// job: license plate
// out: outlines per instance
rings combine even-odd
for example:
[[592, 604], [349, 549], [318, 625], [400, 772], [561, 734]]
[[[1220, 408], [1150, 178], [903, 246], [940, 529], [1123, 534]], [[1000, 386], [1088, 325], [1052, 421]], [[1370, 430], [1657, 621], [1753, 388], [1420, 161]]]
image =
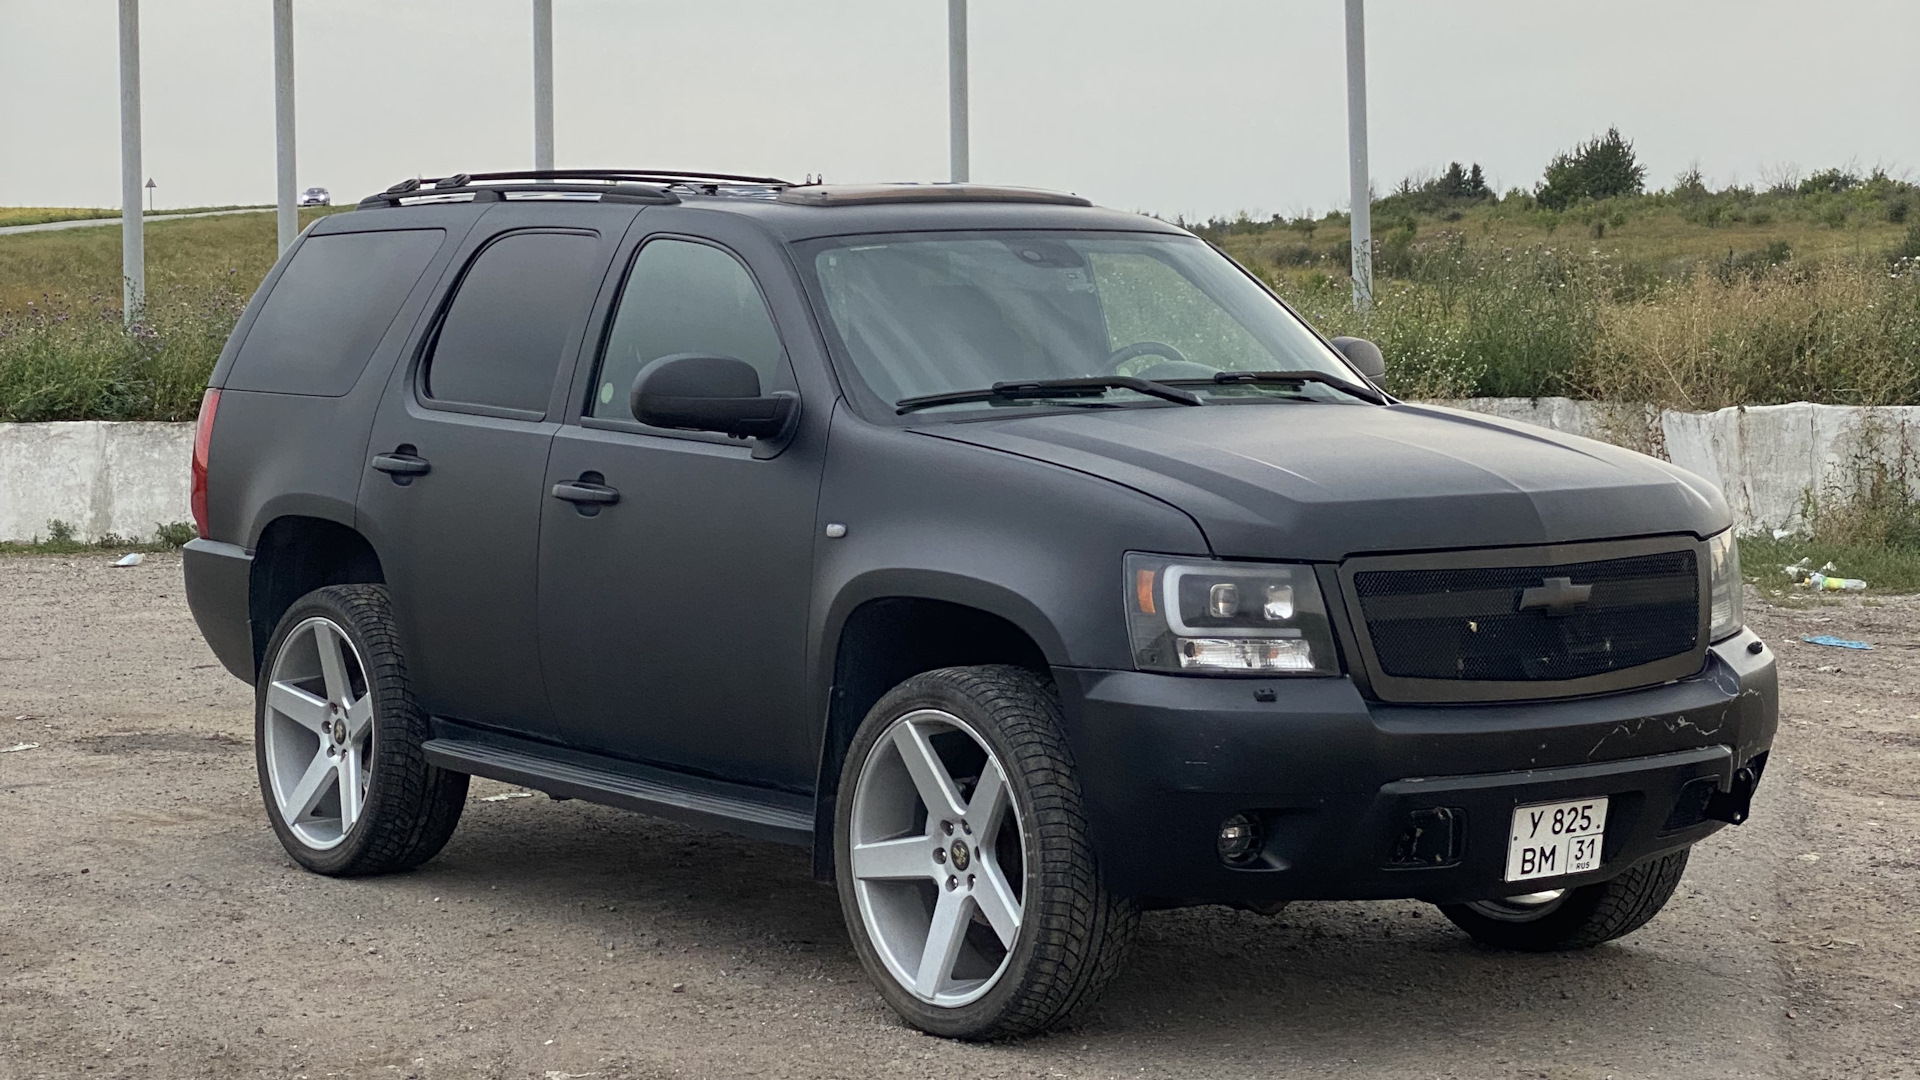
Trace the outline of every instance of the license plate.
[[1508, 882], [1581, 873], [1596, 869], [1599, 865], [1608, 803], [1606, 796], [1579, 800], [1530, 804], [1517, 807], [1513, 815], [1505, 878]]

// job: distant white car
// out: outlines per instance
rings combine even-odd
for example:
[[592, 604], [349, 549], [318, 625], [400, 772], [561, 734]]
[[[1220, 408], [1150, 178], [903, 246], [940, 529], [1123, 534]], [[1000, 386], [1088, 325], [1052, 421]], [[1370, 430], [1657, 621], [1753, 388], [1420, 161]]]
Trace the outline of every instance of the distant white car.
[[301, 194], [297, 201], [297, 206], [329, 206], [331, 202], [329, 189], [322, 187], [310, 187]]

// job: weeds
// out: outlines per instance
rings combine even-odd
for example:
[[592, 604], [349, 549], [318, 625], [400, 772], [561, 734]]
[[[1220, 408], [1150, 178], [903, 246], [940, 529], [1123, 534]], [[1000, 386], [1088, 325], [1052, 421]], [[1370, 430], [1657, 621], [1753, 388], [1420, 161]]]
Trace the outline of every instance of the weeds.
[[150, 540], [145, 541], [108, 534], [91, 541], [77, 540], [75, 526], [60, 519], [52, 519], [47, 524], [47, 535], [24, 542], [0, 541], [0, 555], [65, 555], [99, 553], [150, 552], [177, 550], [196, 537], [198, 532], [191, 523], [180, 522], [157, 524]]

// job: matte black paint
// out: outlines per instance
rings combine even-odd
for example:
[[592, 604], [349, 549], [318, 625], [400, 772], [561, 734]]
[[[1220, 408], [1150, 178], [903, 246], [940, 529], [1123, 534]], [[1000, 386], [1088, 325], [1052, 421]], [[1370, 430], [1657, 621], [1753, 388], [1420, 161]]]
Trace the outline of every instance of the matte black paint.
[[[253, 677], [253, 638], [279, 615], [260, 595], [259, 539], [324, 522], [363, 538], [352, 574], [378, 573], [393, 593], [419, 690], [435, 715], [436, 761], [569, 794], [816, 844], [816, 867], [831, 873], [828, 824], [842, 746], [890, 665], [1014, 661], [1052, 669], [1108, 875], [1126, 891], [1158, 903], [1324, 896], [1465, 899], [1510, 892], [1491, 861], [1510, 806], [1522, 799], [1610, 792], [1617, 800], [1602, 879], [1637, 857], [1696, 841], [1718, 823], [1661, 833], [1676, 792], [1691, 779], [1722, 785], [1770, 745], [1777, 719], [1772, 657], [1745, 632], [1709, 649], [1699, 670], [1661, 685], [1584, 698], [1450, 706], [1388, 704], [1373, 694], [1340, 602], [1340, 564], [1349, 557], [1719, 532], [1731, 518], [1713, 487], [1667, 464], [1604, 445], [1438, 407], [1308, 403], [1014, 415], [956, 422], [933, 416], [881, 417], [845, 398], [790, 250], [796, 241], [865, 232], [1048, 228], [1179, 232], [1165, 223], [1088, 207], [988, 202], [824, 207], [688, 194], [672, 205], [511, 200], [374, 209], [323, 218], [306, 235], [377, 229], [442, 228], [447, 236], [354, 385], [340, 398], [226, 390], [211, 439], [210, 538], [188, 547], [188, 597], [209, 644], [238, 677]], [[748, 266], [779, 328], [800, 407], [782, 437], [747, 441], [588, 417], [596, 363], [632, 252], [656, 235], [720, 245]], [[1293, 679], [1200, 678], [1134, 672], [1122, 604], [1125, 552], [1316, 562], [1349, 676]], [[444, 409], [421, 402], [414, 368], [466, 261], [489, 239], [527, 227], [597, 234], [594, 301], [541, 410]], [[1387, 870], [1404, 814], [1442, 806], [1466, 810], [1464, 857], [1454, 866]], [[1227, 868], [1213, 852], [1219, 821], [1248, 810], [1268, 824], [1269, 850], [1255, 869]], [[279, 267], [244, 314], [212, 380], [221, 387]], [[426, 474], [392, 475], [371, 468], [374, 456], [399, 452], [427, 461]], [[311, 566], [273, 578], [282, 591], [348, 571]], [[614, 500], [567, 500], [568, 484], [619, 493]], [[323, 563], [330, 546], [314, 540], [302, 558]]]

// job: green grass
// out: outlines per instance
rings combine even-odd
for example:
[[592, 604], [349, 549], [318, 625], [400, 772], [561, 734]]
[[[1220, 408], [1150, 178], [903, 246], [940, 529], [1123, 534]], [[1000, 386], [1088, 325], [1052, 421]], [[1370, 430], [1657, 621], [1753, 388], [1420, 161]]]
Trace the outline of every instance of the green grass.
[[[77, 220], [118, 218], [121, 212], [116, 208], [0, 207], [0, 227], [18, 226]], [[145, 212], [143, 219], [149, 221], [165, 216], [245, 209], [271, 209], [264, 205], [229, 205], [182, 208]]]
[[45, 538], [37, 536], [30, 541], [0, 541], [0, 556], [31, 555], [120, 554], [130, 552], [154, 552], [178, 550], [198, 534], [191, 523], [179, 522], [157, 526], [150, 539], [144, 540], [107, 535], [90, 542], [74, 539], [72, 525], [56, 519], [48, 523], [49, 535]]
[[[202, 389], [234, 322], [277, 257], [276, 225], [270, 214], [150, 222], [147, 231], [147, 304], [143, 320], [131, 333], [121, 325], [120, 233], [105, 228], [0, 236], [0, 421], [113, 420], [190, 420], [196, 415]], [[300, 213], [303, 225], [336, 209], [315, 207]]]
[[1859, 594], [1821, 594], [1795, 585], [1782, 568], [1808, 558], [1815, 569], [1832, 562], [1837, 576], [1859, 578], [1869, 583], [1865, 595], [1920, 592], [1920, 547], [1886, 544], [1873, 541], [1833, 542], [1793, 538], [1775, 540], [1761, 535], [1740, 540], [1741, 567], [1744, 577], [1768, 597], [1776, 599], [1830, 595], [1863, 595]]

